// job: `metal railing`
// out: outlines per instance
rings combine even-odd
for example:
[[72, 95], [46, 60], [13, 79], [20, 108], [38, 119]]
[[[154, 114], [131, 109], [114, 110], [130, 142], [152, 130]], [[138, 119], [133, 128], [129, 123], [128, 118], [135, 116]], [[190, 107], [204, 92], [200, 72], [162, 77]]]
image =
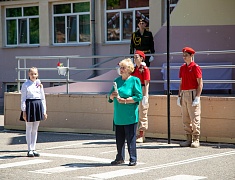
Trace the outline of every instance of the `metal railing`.
[[[77, 55], [73, 56], [18, 56], [16, 57], [17, 61], [17, 87], [18, 93], [20, 90], [20, 83], [25, 81], [27, 78], [27, 74], [29, 67], [27, 67], [27, 61], [36, 60], [63, 60], [67, 61], [65, 66], [67, 70], [66, 78], [50, 79], [51, 78], [43, 79], [39, 79], [43, 82], [65, 82], [66, 84], [66, 92], [68, 95], [69, 91], [69, 83], [76, 82], [112, 82], [112, 80], [94, 80], [90, 79], [82, 80], [76, 80], [70, 79], [70, 71], [78, 71], [78, 73], [86, 71], [95, 70], [113, 70], [117, 67], [109, 68], [100, 68], [96, 66], [112, 61], [118, 58], [121, 58], [130, 57], [134, 55], [126, 54], [128, 55], [114, 55], [104, 56], [100, 55], [92, 56], [81, 56]], [[74, 59], [92, 59], [95, 58], [99, 59], [104, 58], [110, 58], [108, 59], [91, 66], [87, 68], [84, 68], [70, 67], [70, 61]], [[235, 53], [235, 50], [226, 50], [222, 51], [203, 51], [197, 52], [197, 55], [202, 54], [216, 54]], [[203, 69], [222, 68], [235, 68], [235, 65], [214, 65], [210, 66], [199, 66]], [[231, 79], [233, 80], [203, 80], [203, 83], [235, 83], [235, 80]], [[38, 70], [43, 71], [58, 71], [57, 67], [54, 67], [50, 68], [38, 68]], [[152, 77], [151, 83], [166, 83], [166, 80], [154, 80]], [[150, 70], [161, 70], [165, 67], [160, 66], [162, 67], [149, 67]], [[157, 53], [153, 54], [148, 54], [150, 57], [150, 55], [155, 56], [162, 56], [167, 54], [165, 53]], [[182, 52], [172, 52], [170, 56], [174, 55], [179, 56], [177, 55], [182, 55]], [[170, 69], [178, 69], [181, 67], [179, 66], [170, 66]], [[171, 83], [178, 83], [181, 81], [179, 80], [170, 80]], [[24, 76], [22, 79], [21, 76], [21, 72], [23, 72]], [[23, 67], [21, 67], [21, 61], [23, 61]]]

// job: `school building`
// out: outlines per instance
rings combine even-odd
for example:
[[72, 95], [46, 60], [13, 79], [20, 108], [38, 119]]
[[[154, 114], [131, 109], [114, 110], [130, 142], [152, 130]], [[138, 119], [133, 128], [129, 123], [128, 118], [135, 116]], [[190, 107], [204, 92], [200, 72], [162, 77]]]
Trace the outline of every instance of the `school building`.
[[[64, 56], [73, 55], [88, 56], [101, 55], [105, 56], [120, 55], [129, 55], [129, 50], [131, 33], [137, 29], [137, 19], [142, 18], [148, 21], [148, 29], [153, 33], [156, 53], [155, 60], [151, 63], [151, 67], [161, 67], [166, 65], [167, 39], [167, 0], [52, 0], [6, 0], [0, 2], [0, 79], [0, 103], [2, 107], [3, 102], [4, 92], [16, 91], [17, 81], [17, 56]], [[198, 64], [213, 65], [217, 64], [231, 65], [235, 65], [235, 53], [230, 50], [235, 50], [235, 0], [170, 0], [170, 52], [181, 52], [182, 48], [186, 46], [192, 47], [198, 52], [208, 51], [212, 53], [196, 53], [195, 60]], [[120, 58], [118, 58], [108, 61], [107, 58], [80, 58], [70, 62], [70, 67], [88, 68], [97, 63], [101, 63], [98, 68], [115, 68]], [[27, 61], [27, 67], [35, 66], [39, 68], [55, 68], [58, 61], [64, 62], [60, 58], [51, 60], [43, 60]], [[88, 79], [95, 72], [92, 70], [79, 73], [70, 74], [71, 78], [76, 81], [80, 81]], [[235, 69], [228, 68], [218, 74], [218, 78], [222, 79], [231, 80], [235, 80]], [[54, 79], [59, 78], [56, 71], [39, 71], [40, 79]], [[154, 69], [151, 73], [152, 80], [164, 80], [164, 70]], [[150, 92], [164, 91], [166, 83], [150, 83]], [[212, 89], [224, 89], [235, 90], [235, 84], [229, 83], [227, 84], [223, 83], [221, 87], [217, 84], [208, 86]], [[184, 63], [180, 54], [173, 53], [170, 57], [170, 63], [177, 65]], [[44, 87], [59, 85], [56, 82], [44, 82]], [[215, 69], [209, 73], [208, 77], [211, 78], [219, 72]], [[107, 71], [99, 71], [94, 75], [101, 75]], [[177, 72], [173, 72], [174, 78], [177, 78]], [[224, 71], [226, 75], [222, 75]]]

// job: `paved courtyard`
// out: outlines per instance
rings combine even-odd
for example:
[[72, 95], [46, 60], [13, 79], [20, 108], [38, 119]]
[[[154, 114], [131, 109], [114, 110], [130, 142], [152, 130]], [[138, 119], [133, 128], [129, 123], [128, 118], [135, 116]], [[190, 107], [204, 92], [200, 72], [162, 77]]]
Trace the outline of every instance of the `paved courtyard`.
[[126, 180], [124, 179], [147, 180], [185, 180], [212, 179], [231, 180], [235, 179], [235, 144], [205, 143], [202, 142], [201, 147], [197, 149], [189, 148], [181, 148], [178, 141], [172, 141], [169, 145], [165, 139], [153, 139], [147, 138], [147, 142], [143, 144], [137, 144], [138, 162], [137, 166], [133, 167], [128, 167], [128, 154], [126, 149], [126, 155], [125, 164], [117, 166], [111, 166], [110, 162], [115, 159], [116, 149], [114, 136], [110, 135], [88, 134], [59, 133], [45, 132], [39, 132], [38, 139], [37, 148], [42, 156], [31, 158], [26, 157], [27, 149], [24, 131], [12, 131], [4, 130], [3, 125], [3, 116], [0, 116], [0, 179], [29, 180], [43, 180], [48, 179], [52, 180], [83, 179], [97, 179], [95, 180], [109, 179]]

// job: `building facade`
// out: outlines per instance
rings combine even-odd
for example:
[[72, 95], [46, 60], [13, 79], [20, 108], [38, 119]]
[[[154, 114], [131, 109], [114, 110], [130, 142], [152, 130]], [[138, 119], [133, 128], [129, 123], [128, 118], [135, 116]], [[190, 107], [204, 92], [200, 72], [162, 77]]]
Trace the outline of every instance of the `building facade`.
[[[156, 53], [155, 60], [151, 63], [151, 67], [161, 67], [166, 61], [166, 57], [167, 41], [166, 37], [167, 29], [166, 25], [167, 9], [167, 0], [147, 0], [143, 1], [135, 0], [28, 0], [12, 0], [10, 1], [0, 1], [0, 17], [1, 21], [0, 36], [0, 60], [1, 64], [0, 69], [0, 98], [4, 98], [4, 92], [15, 90], [17, 75], [16, 69], [17, 65], [16, 56], [55, 56], [78, 55], [82, 56], [103, 55], [128, 55], [130, 42], [131, 33], [137, 29], [137, 20], [142, 17], [149, 22], [147, 28], [153, 33]], [[235, 12], [233, 9], [235, 6], [235, 0], [171, 0], [170, 33], [170, 52], [180, 52], [184, 46], [191, 46], [197, 51], [210, 51], [235, 50]], [[232, 53], [222, 53], [220, 54], [199, 54], [195, 56], [197, 63], [224, 62], [228, 62], [235, 63], [235, 55]], [[97, 59], [87, 58], [71, 61], [70, 66], [85, 68], [90, 67], [95, 63], [107, 60], [102, 58]], [[34, 66], [39, 67], [56, 67], [56, 64], [60, 59], [44, 61], [38, 60], [27, 62], [28, 67]], [[87, 71], [82, 73], [75, 73], [70, 77], [76, 80], [83, 80], [89, 78], [93, 72]], [[54, 71], [48, 72], [40, 71], [40, 78], [48, 78], [53, 79], [58, 78], [58, 74]], [[161, 70], [151, 70], [152, 80], [162, 80], [163, 78]], [[150, 85], [150, 91], [154, 92], [164, 90], [163, 83], [155, 83]], [[114, 68], [120, 59], [114, 59], [100, 65], [99, 67], [103, 67]], [[171, 55], [171, 62], [179, 63], [183, 61], [180, 55]], [[45, 83], [46, 86], [52, 86], [54, 83]], [[232, 75], [232, 79], [235, 79], [235, 74], [233, 69]], [[99, 74], [103, 74], [102, 70]]]

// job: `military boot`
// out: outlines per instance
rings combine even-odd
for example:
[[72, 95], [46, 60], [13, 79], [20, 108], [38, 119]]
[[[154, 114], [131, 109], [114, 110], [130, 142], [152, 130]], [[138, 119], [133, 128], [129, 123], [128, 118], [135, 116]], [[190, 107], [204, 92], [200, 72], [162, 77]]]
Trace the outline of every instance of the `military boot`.
[[200, 145], [199, 140], [199, 136], [198, 135], [194, 135], [193, 137], [193, 141], [191, 145], [192, 148], [198, 148]]
[[192, 142], [192, 135], [188, 134], [186, 135], [187, 139], [185, 142], [181, 142], [180, 145], [182, 147], [190, 147]]

